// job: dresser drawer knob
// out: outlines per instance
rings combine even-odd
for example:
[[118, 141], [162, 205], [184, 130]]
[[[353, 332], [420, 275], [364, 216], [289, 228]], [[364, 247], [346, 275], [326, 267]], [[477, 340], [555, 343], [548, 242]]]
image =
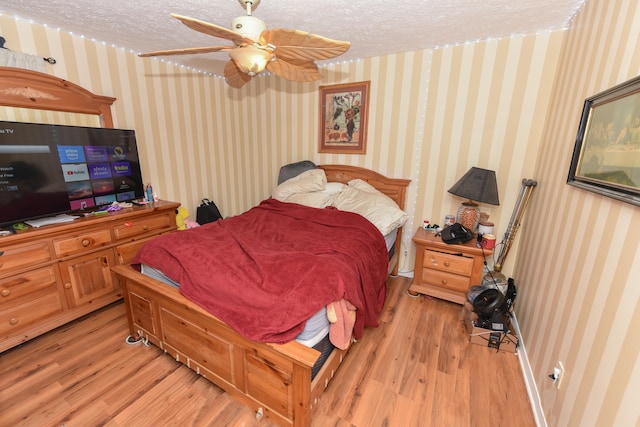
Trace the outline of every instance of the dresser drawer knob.
[[87, 238], [83, 239], [81, 243], [83, 247], [88, 247], [92, 243], [90, 239], [85, 239]]
[[2, 297], [8, 297], [11, 293], [12, 292], [8, 289], [3, 289], [0, 293], [1, 296], [2, 294]]
[[450, 262], [446, 261], [444, 263], [445, 268], [446, 267], [450, 267]]
[[144, 225], [143, 228], [144, 231], [148, 231], [149, 230], [149, 226], [148, 225]]
[[66, 289], [70, 289], [72, 288], [72, 284], [68, 282], [64, 284], [64, 288]]
[[431, 263], [435, 265], [439, 264], [438, 263], [436, 259], [432, 254], [431, 257]]
[[448, 283], [449, 282], [445, 279], [442, 279], [441, 282], [442, 285], [447, 285]]
[[9, 324], [11, 325], [15, 325], [18, 324], [19, 320], [17, 317], [13, 317], [9, 320]]

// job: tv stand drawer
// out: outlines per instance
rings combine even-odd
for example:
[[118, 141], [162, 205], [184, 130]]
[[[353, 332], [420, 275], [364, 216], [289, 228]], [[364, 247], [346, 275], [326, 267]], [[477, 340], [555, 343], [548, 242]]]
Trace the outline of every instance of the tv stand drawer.
[[58, 293], [56, 268], [55, 263], [45, 267], [31, 270], [25, 273], [0, 280], [0, 311], [4, 311], [15, 305], [24, 303], [50, 293]]
[[0, 275], [4, 275], [10, 273], [23, 269], [51, 261], [53, 258], [47, 241], [40, 241], [27, 244], [6, 246], [0, 241]]
[[53, 243], [57, 257], [62, 257], [70, 255], [83, 253], [87, 251], [105, 246], [111, 244], [111, 234], [109, 229], [102, 229], [83, 232], [74, 236], [58, 239], [54, 239]]
[[175, 212], [168, 212], [162, 215], [158, 215], [151, 217], [140, 218], [139, 220], [131, 221], [114, 226], [114, 234], [116, 239], [119, 240], [136, 237], [137, 236], [143, 236], [150, 232], [161, 230], [169, 230], [175, 227]]

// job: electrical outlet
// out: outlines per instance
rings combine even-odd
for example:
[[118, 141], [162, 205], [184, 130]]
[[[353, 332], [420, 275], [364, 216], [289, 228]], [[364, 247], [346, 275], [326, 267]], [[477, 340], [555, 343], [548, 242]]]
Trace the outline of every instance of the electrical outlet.
[[559, 390], [563, 379], [564, 378], [565, 370], [563, 363], [560, 361], [558, 361], [556, 366], [554, 369], [554, 373], [555, 379], [554, 381], [557, 389]]

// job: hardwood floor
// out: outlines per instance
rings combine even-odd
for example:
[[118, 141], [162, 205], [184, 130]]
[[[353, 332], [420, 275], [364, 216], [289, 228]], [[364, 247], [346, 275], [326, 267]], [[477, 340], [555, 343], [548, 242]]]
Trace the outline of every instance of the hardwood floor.
[[[410, 279], [399, 277], [390, 281], [387, 302], [380, 318], [380, 328], [366, 330], [363, 339], [356, 344], [322, 397], [313, 414], [313, 427], [336, 426], [535, 426], [517, 356], [469, 343], [460, 316], [461, 306], [437, 299], [411, 298], [406, 293]], [[257, 421], [251, 410], [235, 401], [220, 389], [152, 346], [127, 345], [124, 341], [128, 331], [124, 304], [117, 303], [24, 344], [0, 354], [0, 426], [253, 426], [272, 427], [268, 420]]]

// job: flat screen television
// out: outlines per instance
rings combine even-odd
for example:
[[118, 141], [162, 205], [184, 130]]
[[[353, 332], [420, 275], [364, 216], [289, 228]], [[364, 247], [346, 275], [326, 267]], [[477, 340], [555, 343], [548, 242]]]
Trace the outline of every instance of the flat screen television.
[[0, 121], [0, 224], [7, 224], [74, 211], [95, 209], [115, 201], [128, 201], [143, 197], [144, 190], [134, 130]]

